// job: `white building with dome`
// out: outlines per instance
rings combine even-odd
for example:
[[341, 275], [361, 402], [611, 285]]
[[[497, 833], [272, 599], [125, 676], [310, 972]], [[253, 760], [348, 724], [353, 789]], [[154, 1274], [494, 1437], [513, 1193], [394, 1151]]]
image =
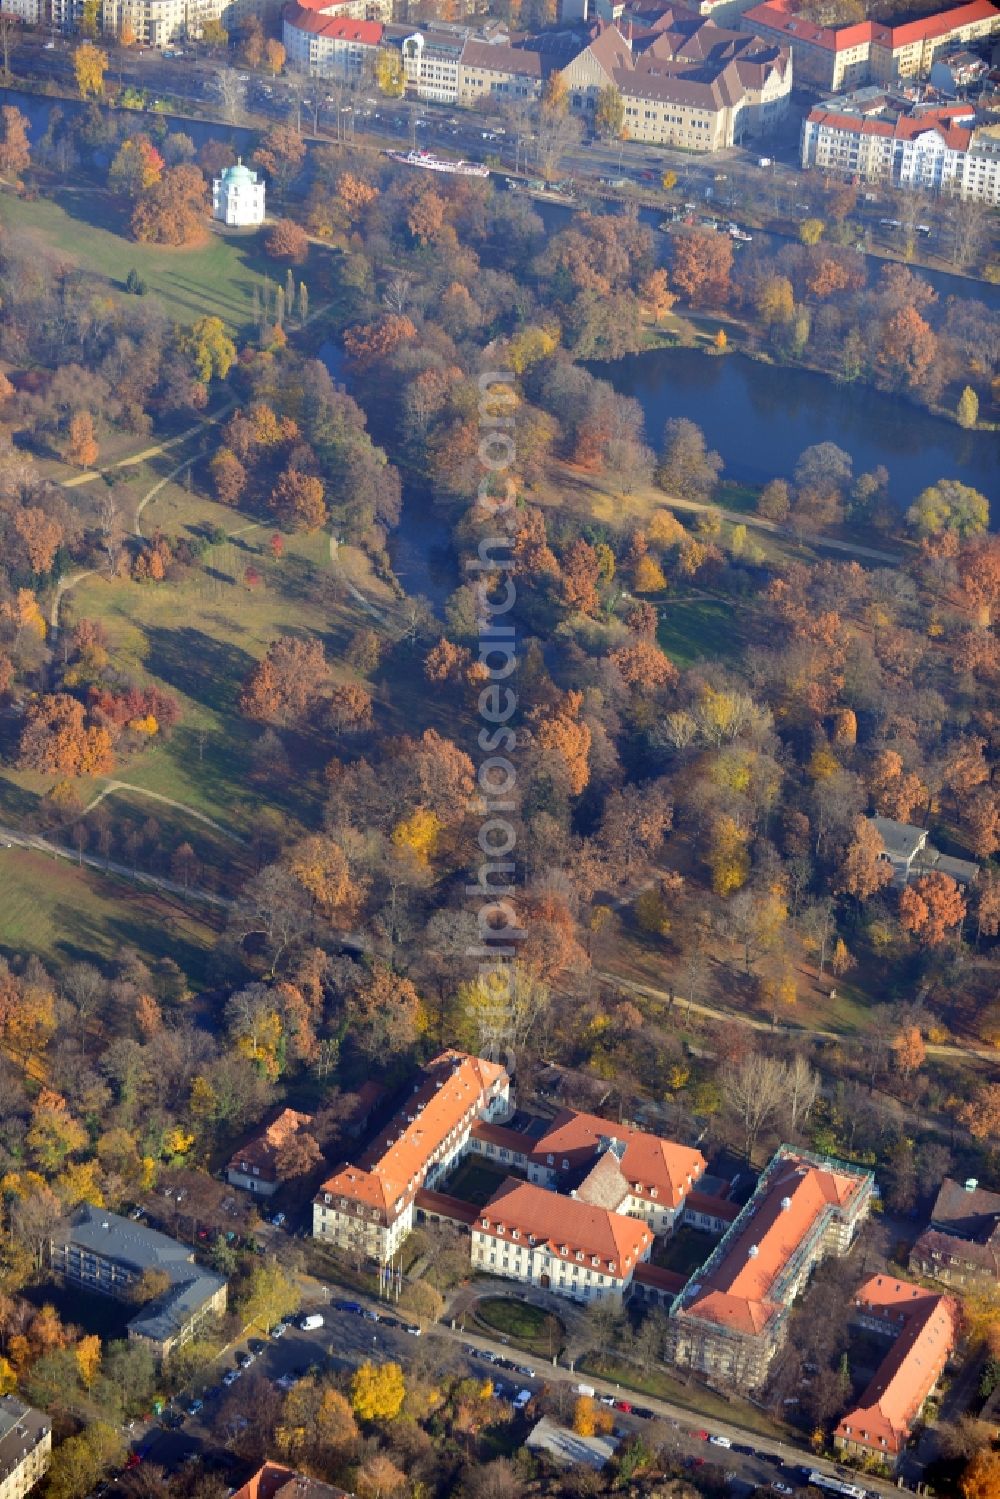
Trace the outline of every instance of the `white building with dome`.
[[238, 161], [235, 165], [225, 168], [219, 178], [213, 180], [213, 218], [231, 227], [254, 227], [263, 224], [265, 217], [265, 184], [258, 174]]

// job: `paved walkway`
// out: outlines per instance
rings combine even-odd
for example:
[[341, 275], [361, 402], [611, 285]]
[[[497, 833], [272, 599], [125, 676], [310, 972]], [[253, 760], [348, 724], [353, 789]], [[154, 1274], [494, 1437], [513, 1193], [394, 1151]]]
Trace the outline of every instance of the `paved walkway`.
[[224, 910], [232, 909], [235, 903], [229, 899], [216, 893], [148, 873], [99, 856], [87, 854], [52, 842], [40, 835], [26, 834], [0, 826], [0, 860], [3, 848], [15, 846], [92, 868], [102, 873], [115, 875], [185, 899], [193, 899]]
[[115, 779], [108, 779], [104, 781], [102, 790], [84, 808], [80, 816], [85, 816], [109, 796], [117, 792], [124, 792], [148, 799], [182, 812], [193, 819], [209, 827], [228, 840], [241, 845], [246, 841], [229, 829], [188, 804], [140, 786]]

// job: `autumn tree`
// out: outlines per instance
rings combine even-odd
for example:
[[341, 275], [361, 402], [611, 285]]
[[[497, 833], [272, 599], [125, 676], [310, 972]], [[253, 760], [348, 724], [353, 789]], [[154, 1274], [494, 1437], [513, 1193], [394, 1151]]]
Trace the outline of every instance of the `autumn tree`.
[[708, 861], [712, 876], [713, 889], [719, 896], [728, 896], [741, 888], [747, 881], [750, 871], [750, 861], [747, 849], [748, 835], [732, 816], [722, 815], [716, 819], [712, 829]]
[[548, 712], [544, 711], [533, 713], [533, 738], [539, 749], [555, 756], [564, 768], [569, 794], [575, 796], [581, 794], [588, 782], [590, 773], [588, 760], [591, 744], [591, 730], [579, 717], [583, 702], [582, 693], [571, 691], [566, 694], [562, 705]]
[[416, 327], [407, 316], [395, 314], [386, 314], [373, 323], [348, 328], [343, 335], [344, 346], [351, 360], [363, 369], [388, 358], [403, 344], [416, 339]]
[[357, 1368], [351, 1380], [350, 1397], [353, 1411], [363, 1421], [380, 1423], [394, 1420], [402, 1408], [406, 1393], [406, 1387], [402, 1369], [397, 1363], [389, 1362], [376, 1365], [367, 1360]]
[[261, 143], [253, 154], [252, 162], [267, 174], [279, 197], [283, 195], [298, 172], [305, 158], [306, 144], [302, 137], [288, 124], [275, 124], [270, 127]]
[[926, 1058], [926, 1049], [920, 1029], [915, 1024], [904, 1027], [894, 1038], [892, 1044], [896, 1067], [904, 1080], [908, 1080], [920, 1069]]
[[672, 269], [673, 284], [694, 305], [723, 306], [728, 299], [730, 292], [730, 276], [733, 260], [732, 242], [728, 235], [705, 229], [690, 229], [674, 236], [674, 255]]
[[916, 937], [923, 946], [932, 947], [941, 945], [955, 928], [960, 928], [966, 913], [966, 902], [961, 889], [951, 877], [939, 872], [933, 871], [917, 878], [901, 892], [899, 905], [900, 921], [903, 930]]
[[1000, 599], [1000, 537], [991, 536], [970, 541], [960, 550], [957, 562], [959, 577], [963, 592], [971, 608], [975, 611], [977, 624], [982, 628], [989, 628]]
[[279, 476], [269, 498], [269, 505], [287, 530], [312, 532], [322, 526], [328, 517], [322, 479], [288, 466]]
[[22, 544], [31, 570], [40, 575], [48, 574], [52, 569], [56, 553], [63, 540], [63, 528], [58, 522], [39, 507], [25, 506], [14, 512], [14, 528]]
[[274, 76], [278, 75], [284, 67], [286, 59], [286, 50], [282, 42], [270, 37], [265, 44], [265, 56], [268, 67]]
[[108, 55], [87, 41], [76, 48], [73, 54], [73, 66], [77, 85], [81, 98], [100, 97], [104, 95], [104, 77], [108, 64]]
[[305, 640], [281, 636], [270, 645], [264, 658], [251, 671], [244, 686], [240, 701], [241, 710], [249, 717], [265, 722], [294, 723], [314, 712], [318, 701], [328, 691], [330, 674], [321, 643], [316, 639]]
[[852, 896], [861, 901], [867, 900], [892, 881], [892, 866], [883, 856], [883, 842], [871, 819], [862, 817], [856, 821], [854, 837], [848, 846], [836, 878], [834, 889]]
[[190, 359], [197, 379], [207, 386], [213, 378], [225, 379], [236, 358], [236, 348], [221, 318], [214, 316], [205, 316], [196, 320], [189, 332], [179, 340], [179, 350]]
[[73, 414], [70, 420], [67, 434], [66, 455], [68, 461], [81, 468], [90, 468], [95, 464], [99, 453], [99, 448], [95, 438], [93, 417], [88, 410], [79, 410]]
[[14, 105], [4, 105], [0, 110], [0, 172], [17, 182], [21, 175], [30, 165], [31, 157], [26, 117]]
[[926, 321], [911, 304], [901, 308], [883, 321], [879, 331], [879, 341], [875, 359], [875, 367], [883, 382], [891, 389], [919, 390], [925, 383], [938, 357], [938, 339]]
[[960, 1106], [958, 1113], [959, 1120], [977, 1140], [1000, 1140], [1000, 1084], [991, 1083], [983, 1085], [977, 1089], [972, 1097]]
[[19, 764], [24, 768], [71, 776], [108, 774], [113, 765], [111, 734], [106, 728], [87, 725], [84, 706], [74, 698], [64, 693], [44, 695], [30, 703], [27, 709], [19, 745]]
[[274, 1326], [290, 1317], [297, 1311], [301, 1301], [301, 1291], [295, 1280], [274, 1259], [252, 1266], [240, 1299], [240, 1310], [244, 1325], [253, 1327], [268, 1335]]
[[594, 128], [604, 139], [617, 139], [622, 135], [625, 117], [624, 103], [621, 91], [613, 84], [609, 84], [599, 92], [594, 115]]
[[959, 1482], [959, 1489], [963, 1499], [997, 1499], [1000, 1494], [1000, 1453], [988, 1447], [982, 1447], [969, 1459]]
[[138, 134], [123, 141], [109, 168], [108, 182], [113, 191], [135, 199], [160, 180], [165, 165], [163, 157], [146, 135]]
[[986, 497], [976, 490], [953, 479], [943, 479], [924, 489], [907, 511], [907, 521], [920, 537], [934, 537], [948, 531], [963, 539], [986, 531], [989, 523], [989, 503]]
[[425, 1016], [417, 991], [409, 980], [398, 975], [384, 963], [377, 962], [373, 966], [369, 977], [359, 985], [349, 1002], [352, 1036], [361, 1051], [367, 1056], [393, 1056], [412, 1047], [425, 1024]]
[[132, 233], [138, 241], [182, 247], [205, 234], [207, 209], [207, 190], [204, 176], [199, 168], [190, 163], [183, 163], [165, 170], [159, 180], [143, 192], [133, 212], [131, 220]]
[[244, 466], [228, 448], [221, 448], [214, 454], [209, 466], [216, 497], [221, 503], [232, 506], [238, 505], [247, 485], [247, 472]]
[[269, 232], [265, 241], [265, 248], [268, 255], [275, 259], [286, 260], [297, 265], [303, 264], [308, 257], [309, 241], [306, 231], [294, 220], [283, 218], [275, 221]]
[[708, 450], [703, 432], [695, 423], [685, 418], [671, 418], [664, 428], [663, 445], [656, 473], [656, 480], [661, 489], [669, 494], [690, 500], [703, 502], [711, 498], [722, 469], [722, 459], [718, 453]]

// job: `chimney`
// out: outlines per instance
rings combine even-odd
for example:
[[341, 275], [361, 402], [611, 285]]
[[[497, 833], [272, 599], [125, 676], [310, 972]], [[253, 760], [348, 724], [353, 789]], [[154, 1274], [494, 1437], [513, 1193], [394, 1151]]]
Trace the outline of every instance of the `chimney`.
[[750, 1246], [748, 1253], [749, 1258], [756, 1258], [759, 1254], [759, 1246], [755, 1244]]
[[780, 1207], [783, 1212], [789, 1211], [792, 1205], [791, 1198], [786, 1196], [781, 1199]]
[[974, 1178], [969, 1178], [965, 1181], [964, 1190], [968, 1193], [974, 1193], [978, 1187], [978, 1179]]

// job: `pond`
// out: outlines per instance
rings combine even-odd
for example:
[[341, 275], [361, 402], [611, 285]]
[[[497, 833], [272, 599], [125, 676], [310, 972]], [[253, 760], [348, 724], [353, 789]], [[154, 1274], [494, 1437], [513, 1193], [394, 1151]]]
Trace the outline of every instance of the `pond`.
[[956, 478], [990, 497], [996, 523], [1000, 469], [1000, 442], [995, 432], [969, 432], [901, 400], [859, 384], [841, 385], [823, 374], [759, 363], [741, 355], [716, 356], [695, 350], [665, 348], [590, 367], [618, 391], [638, 400], [645, 414], [647, 441], [658, 448], [666, 420], [674, 416], [695, 420], [724, 461], [724, 478], [757, 486], [774, 477], [791, 477], [797, 458], [806, 447], [829, 440], [850, 453], [856, 474], [883, 464], [890, 474], [890, 493], [904, 509], [924, 487], [942, 477]]

